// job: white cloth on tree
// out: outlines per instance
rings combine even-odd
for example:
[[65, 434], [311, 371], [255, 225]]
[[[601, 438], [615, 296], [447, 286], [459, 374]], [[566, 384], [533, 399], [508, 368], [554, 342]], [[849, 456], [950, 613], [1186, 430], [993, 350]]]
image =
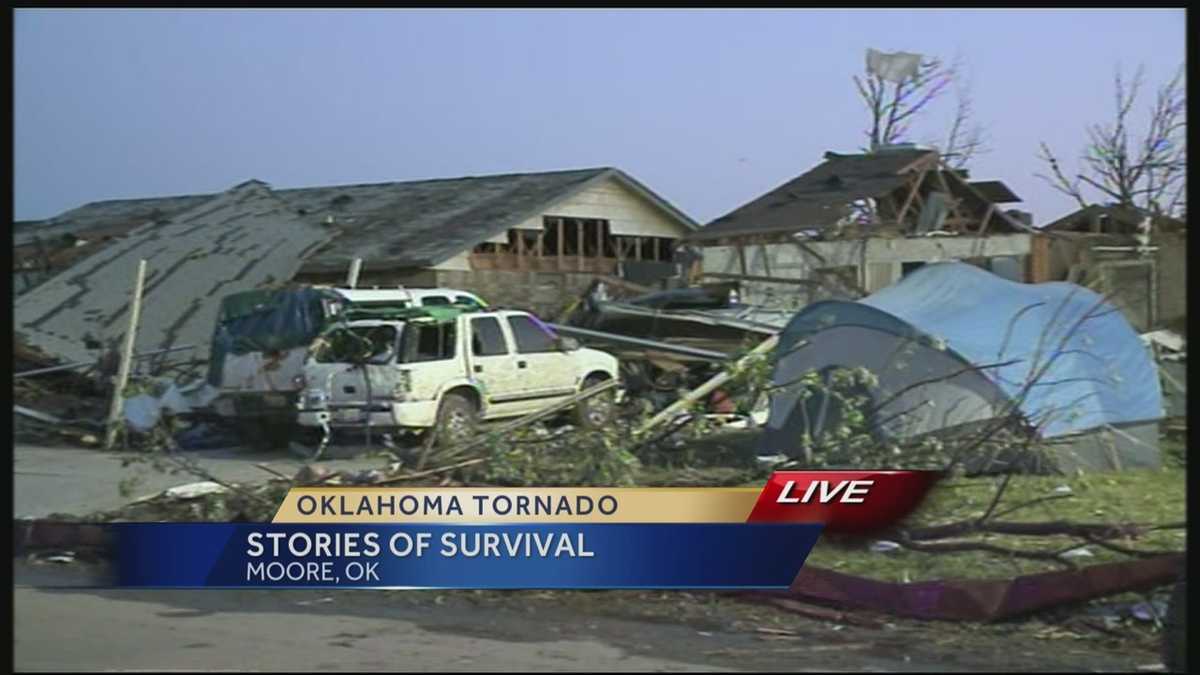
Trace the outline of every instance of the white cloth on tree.
[[875, 75], [886, 81], [898, 83], [914, 77], [918, 74], [921, 58], [920, 54], [903, 52], [887, 53], [868, 48], [866, 60], [868, 74]]

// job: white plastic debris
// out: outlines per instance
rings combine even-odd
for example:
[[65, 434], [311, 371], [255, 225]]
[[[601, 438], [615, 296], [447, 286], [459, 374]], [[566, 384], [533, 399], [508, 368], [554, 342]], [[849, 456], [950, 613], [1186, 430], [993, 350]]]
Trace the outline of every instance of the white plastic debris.
[[870, 550], [875, 553], [886, 553], [895, 551], [900, 549], [901, 545], [897, 542], [885, 540], [874, 541], [870, 546]]
[[1069, 486], [1065, 485], [1058, 485], [1054, 490], [1055, 493], [1060, 494], [1072, 494], [1072, 490]]
[[166, 496], [179, 499], [190, 499], [210, 494], [214, 494], [226, 492], [227, 488], [215, 482], [209, 481], [203, 481], [182, 485], [170, 488], [164, 492]]
[[1087, 558], [1094, 557], [1094, 554], [1085, 546], [1072, 549], [1061, 554], [1061, 557], [1068, 558]]
[[1174, 331], [1166, 330], [1157, 330], [1141, 334], [1140, 336], [1147, 345], [1153, 344], [1168, 350], [1178, 352], [1184, 351], [1186, 344], [1186, 339]]
[[784, 463], [784, 462], [788, 461], [789, 457], [783, 454], [777, 454], [775, 455], [762, 455], [756, 456], [756, 461], [761, 465], [771, 466]]

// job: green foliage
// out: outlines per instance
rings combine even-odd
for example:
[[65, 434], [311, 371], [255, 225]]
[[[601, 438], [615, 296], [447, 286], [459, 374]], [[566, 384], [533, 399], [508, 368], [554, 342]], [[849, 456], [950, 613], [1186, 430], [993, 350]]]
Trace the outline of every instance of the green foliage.
[[628, 448], [629, 433], [613, 428], [597, 431], [579, 431], [563, 438], [538, 438], [537, 433], [546, 433], [541, 427], [511, 434], [504, 438], [494, 438], [489, 447], [489, 460], [467, 477], [486, 483], [509, 486], [629, 486], [635, 484], [635, 477], [641, 462]]

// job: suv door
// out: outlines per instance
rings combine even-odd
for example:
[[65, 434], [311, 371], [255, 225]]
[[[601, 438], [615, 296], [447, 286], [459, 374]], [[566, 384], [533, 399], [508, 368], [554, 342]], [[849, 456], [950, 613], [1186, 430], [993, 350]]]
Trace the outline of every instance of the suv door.
[[522, 409], [519, 380], [520, 372], [517, 368], [515, 355], [498, 317], [491, 315], [466, 317], [469, 332], [468, 376], [480, 383], [487, 405], [483, 417], [495, 417], [521, 413]]
[[575, 390], [577, 371], [574, 355], [558, 350], [557, 337], [553, 331], [530, 315], [522, 313], [510, 313], [506, 318], [516, 346], [518, 371], [522, 373], [521, 377], [522, 395], [531, 402], [534, 409], [551, 404], [553, 399], [571, 395]]
[[416, 401], [434, 399], [447, 381], [463, 377], [464, 359], [458, 352], [457, 324], [453, 321], [443, 322], [412, 320], [404, 328], [401, 346], [401, 362], [408, 373], [409, 399]]

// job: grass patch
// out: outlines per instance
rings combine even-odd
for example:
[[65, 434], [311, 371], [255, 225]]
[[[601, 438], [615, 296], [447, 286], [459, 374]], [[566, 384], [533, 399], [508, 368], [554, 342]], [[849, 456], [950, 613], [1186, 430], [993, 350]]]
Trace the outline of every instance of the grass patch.
[[[1014, 476], [998, 510], [1037, 498], [1060, 494], [1061, 485], [1070, 488], [1069, 496], [1027, 507], [1003, 518], [1007, 521], [1032, 522], [1065, 521], [1093, 523], [1172, 523], [1186, 520], [1186, 470], [1178, 466], [1168, 466], [1162, 469], [1142, 469], [1111, 473], [1092, 473], [1073, 476]], [[806, 563], [847, 573], [888, 581], [918, 581], [955, 578], [998, 578], [1063, 569], [1051, 562], [1008, 557], [988, 552], [930, 553], [901, 550], [878, 554], [868, 549], [873, 539], [822, 537]], [[936, 486], [921, 507], [906, 522], [911, 526], [928, 526], [981, 517], [990, 503], [999, 479], [955, 479]], [[1025, 536], [976, 534], [965, 538], [1023, 550], [1058, 550], [1083, 541], [1064, 536]], [[1152, 531], [1138, 538], [1113, 540], [1117, 545], [1142, 550], [1180, 551], [1186, 548], [1186, 535], [1183, 529]], [[1088, 544], [1091, 557], [1073, 559], [1080, 565], [1126, 560], [1130, 557]]]

